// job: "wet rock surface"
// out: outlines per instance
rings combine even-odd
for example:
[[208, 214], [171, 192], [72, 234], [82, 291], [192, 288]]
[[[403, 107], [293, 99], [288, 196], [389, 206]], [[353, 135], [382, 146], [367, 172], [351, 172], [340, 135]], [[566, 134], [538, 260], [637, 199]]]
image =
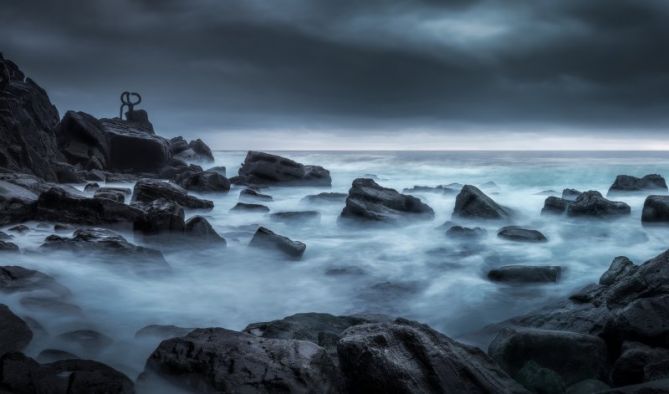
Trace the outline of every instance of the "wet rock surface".
[[560, 278], [561, 272], [562, 270], [560, 266], [538, 266], [516, 265], [509, 265], [493, 269], [487, 275], [489, 279], [496, 282], [517, 283], [542, 283], [557, 282]]
[[517, 226], [507, 226], [500, 229], [497, 234], [498, 237], [504, 239], [517, 242], [547, 242], [547, 238], [540, 232], [536, 230], [530, 229], [525, 228]]
[[268, 229], [261, 226], [256, 231], [248, 246], [269, 250], [275, 250], [281, 252], [289, 257], [298, 258], [302, 256], [306, 249], [306, 245], [303, 243], [298, 241], [294, 241], [284, 236], [279, 235]]
[[318, 186], [331, 186], [331, 179], [329, 171], [320, 166], [310, 165], [304, 165], [283, 157], [266, 153], [254, 151], [249, 151], [239, 171], [239, 176], [235, 179], [236, 183], [255, 185]]
[[455, 226], [450, 226], [446, 232], [446, 236], [453, 239], [468, 239], [472, 240], [479, 239], [487, 235], [487, 231], [485, 229], [478, 227], [470, 228], [457, 225], [453, 225]]
[[239, 195], [239, 200], [254, 201], [273, 201], [272, 196], [264, 194], [252, 189], [246, 188], [241, 191]]
[[567, 206], [567, 215], [573, 217], [609, 218], [614, 218], [628, 215], [632, 212], [629, 205], [623, 202], [611, 201], [605, 198], [598, 191], [587, 191], [578, 196], [575, 201]]
[[316, 194], [306, 196], [301, 200], [308, 203], [344, 203], [349, 194], [344, 193], [326, 192]]
[[248, 212], [265, 213], [271, 211], [267, 206], [260, 204], [239, 202], [231, 208], [231, 211], [244, 212]]
[[230, 189], [230, 182], [225, 176], [213, 171], [208, 171], [192, 172], [188, 171], [175, 176], [175, 182], [182, 187], [187, 190], [199, 192], [228, 192]]
[[653, 195], [647, 197], [644, 203], [642, 213], [642, 222], [645, 224], [669, 224], [669, 196], [663, 196]]
[[649, 174], [640, 178], [628, 175], [618, 175], [609, 189], [608, 194], [609, 195], [621, 194], [633, 192], [650, 191], [668, 191], [665, 179], [661, 175], [655, 174]]
[[189, 195], [186, 190], [174, 184], [167, 182], [150, 179], [142, 179], [135, 184], [133, 192], [133, 202], [150, 202], [162, 198], [166, 200], [175, 202], [185, 208], [196, 209], [203, 209], [208, 210], [213, 208], [213, 201], [205, 200]]
[[492, 220], [509, 219], [511, 216], [511, 212], [509, 209], [502, 207], [476, 187], [471, 185], [465, 185], [457, 196], [453, 213], [453, 216], [468, 219], [494, 219]]

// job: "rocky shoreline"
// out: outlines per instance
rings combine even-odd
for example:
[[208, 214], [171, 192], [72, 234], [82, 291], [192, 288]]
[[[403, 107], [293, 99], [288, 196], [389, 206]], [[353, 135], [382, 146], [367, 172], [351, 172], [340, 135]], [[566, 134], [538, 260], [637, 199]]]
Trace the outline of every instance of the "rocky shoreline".
[[[454, 392], [481, 393], [669, 393], [669, 250], [639, 265], [624, 257], [616, 257], [600, 280], [557, 304], [484, 328], [490, 343], [487, 351], [456, 341], [423, 324], [398, 317], [375, 315], [334, 316], [322, 313], [302, 313], [274, 321], [253, 323], [240, 332], [217, 327], [146, 326], [135, 335], [162, 340], [148, 358], [144, 371], [136, 380], [95, 359], [97, 352], [112, 345], [113, 339], [95, 330], [78, 329], [59, 334], [54, 340], [77, 345], [81, 354], [46, 347], [34, 359], [21, 352], [36, 338], [50, 337], [32, 316], [18, 316], [8, 305], [0, 304], [0, 393], [112, 393], [163, 392], [165, 382], [188, 392], [220, 393], [250, 392], [331, 393], [431, 393]], [[206, 196], [230, 192], [232, 186], [243, 187], [233, 213], [271, 211], [265, 204], [273, 198], [262, 190], [268, 186], [328, 188], [333, 182], [327, 169], [262, 152], [249, 151], [237, 175], [228, 178], [224, 167], [202, 168], [213, 161], [212, 151], [202, 140], [168, 139], [157, 135], [145, 111], [127, 114], [127, 119], [99, 119], [82, 112], [67, 111], [61, 119], [44, 90], [0, 54], [10, 79], [0, 92], [0, 225], [9, 229], [0, 235], [0, 274], [0, 293], [17, 298], [26, 310], [47, 310], [64, 315], [81, 315], [67, 287], [45, 273], [10, 264], [15, 253], [34, 253], [43, 256], [62, 251], [85, 257], [104, 255], [138, 275], [170, 275], [171, 267], [159, 247], [163, 243], [179, 248], [225, 247], [226, 240], [202, 214], [215, 206]], [[538, 230], [516, 224], [517, 214], [485, 193], [496, 185], [414, 186], [401, 193], [367, 177], [353, 180], [348, 195], [325, 191], [303, 197], [306, 203], [342, 204], [339, 225], [378, 228], [433, 220], [435, 210], [410, 193], [457, 194], [451, 222], [441, 226], [448, 238], [473, 241], [487, 234], [476, 223], [499, 222], [498, 238], [506, 242], [541, 243], [549, 239]], [[567, 189], [558, 197], [548, 192], [541, 215], [608, 221], [631, 215], [630, 205], [606, 198], [599, 192]], [[654, 173], [640, 178], [621, 174], [606, 195], [612, 197], [633, 193], [646, 195], [641, 221], [646, 226], [669, 224], [669, 199], [664, 178]], [[559, 282], [561, 266], [510, 265], [487, 271], [488, 280], [512, 284]], [[267, 250], [287, 260], [299, 260], [309, 246], [260, 225], [247, 246]], [[36, 222], [52, 231], [36, 250], [21, 250], [12, 240], [12, 232], [30, 231], [25, 222]], [[320, 218], [318, 210], [271, 212], [271, 220], [287, 224]], [[150, 247], [133, 244], [117, 230], [125, 229], [152, 243]], [[132, 190], [106, 185], [115, 182], [134, 182]], [[83, 191], [70, 185], [87, 183]]]

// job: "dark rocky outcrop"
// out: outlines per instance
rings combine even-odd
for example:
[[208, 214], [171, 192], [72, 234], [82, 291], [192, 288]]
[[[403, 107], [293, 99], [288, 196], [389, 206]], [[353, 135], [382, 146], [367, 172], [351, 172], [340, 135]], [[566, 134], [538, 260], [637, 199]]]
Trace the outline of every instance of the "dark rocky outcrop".
[[491, 219], [495, 220], [504, 219], [509, 219], [511, 216], [511, 212], [509, 209], [502, 207], [476, 187], [471, 185], [465, 185], [457, 196], [453, 213], [453, 216], [468, 219]]
[[619, 202], [611, 201], [605, 198], [598, 191], [587, 191], [578, 196], [574, 202], [567, 207], [567, 215], [573, 217], [608, 218], [612, 218], [629, 215], [631, 211], [630, 206], [623, 202]]
[[349, 194], [344, 193], [328, 192], [323, 192], [317, 194], [305, 196], [301, 201], [309, 203], [344, 203]]
[[310, 221], [316, 221], [320, 220], [321, 214], [317, 211], [285, 211], [283, 212], [278, 212], [270, 214], [270, 219], [275, 222], [292, 223]]
[[207, 243], [214, 243], [225, 246], [226, 242], [225, 239], [218, 234], [204, 217], [200, 216], [195, 216], [190, 218], [186, 221], [184, 231], [186, 235], [192, 238], [192, 241]]
[[54, 278], [39, 271], [28, 269], [18, 266], [0, 266], [0, 292], [9, 294], [21, 292], [27, 292], [35, 290], [46, 290], [51, 292], [57, 296], [66, 296], [70, 295], [69, 289], [57, 282]]
[[507, 240], [519, 242], [546, 242], [547, 238], [540, 232], [536, 230], [524, 228], [517, 226], [507, 226], [500, 229], [497, 234], [499, 237]]
[[567, 210], [568, 206], [574, 202], [566, 199], [553, 196], [550, 196], [545, 199], [544, 203], [544, 207], [542, 209], [541, 214], [544, 215], [550, 214], [559, 215], [564, 214]]
[[183, 208], [178, 204], [173, 201], [170, 201], [163, 198], [159, 198], [150, 202], [134, 202], [133, 206], [143, 211], [143, 214], [136, 219], [133, 224], [133, 230], [141, 233], [145, 235], [154, 235], [170, 233], [182, 233], [185, 228], [185, 214]]
[[192, 172], [188, 171], [180, 174], [174, 178], [176, 183], [187, 190], [199, 192], [228, 192], [230, 189], [230, 181], [224, 176], [219, 174], [218, 172], [210, 171]]
[[433, 219], [434, 211], [419, 199], [409, 195], [400, 194], [396, 190], [382, 187], [370, 178], [359, 178], [353, 181], [346, 201], [346, 205], [341, 213], [340, 218], [360, 221], [399, 224], [408, 222], [412, 219]]
[[574, 201], [583, 193], [575, 189], [567, 188], [562, 191], [562, 199], [570, 201]]
[[252, 201], [273, 201], [272, 196], [264, 194], [252, 189], [246, 188], [241, 191], [239, 195], [239, 200]]
[[5, 180], [0, 180], [0, 225], [3, 225], [25, 221], [33, 219], [35, 215], [35, 205], [39, 194], [22, 186], [21, 186]]
[[479, 239], [485, 236], [488, 232], [484, 229], [479, 227], [470, 228], [457, 225], [453, 225], [446, 230], [446, 234], [449, 238], [458, 239], [471, 239], [469, 240]]
[[[653, 375], [654, 370], [661, 364], [669, 362], [669, 349], [663, 348], [655, 348], [636, 342], [625, 342], [622, 346], [620, 355], [613, 365], [611, 372], [611, 381], [614, 385], [619, 386], [632, 385], [642, 383], [646, 381], [657, 379], [659, 377]], [[668, 376], [659, 376], [665, 378]]]
[[652, 195], [647, 197], [644, 203], [642, 213], [642, 222], [645, 224], [669, 224], [669, 196]]
[[252, 185], [316, 186], [331, 186], [331, 179], [329, 171], [319, 166], [309, 165], [305, 165], [277, 155], [254, 151], [249, 151], [239, 171], [239, 176], [235, 178], [233, 183], [238, 183]]
[[20, 351], [28, 345], [33, 338], [33, 334], [26, 322], [17, 316], [4, 304], [0, 304], [0, 355], [12, 352]]
[[231, 208], [231, 211], [245, 212], [249, 212], [264, 213], [271, 211], [267, 206], [261, 204], [247, 203], [239, 202]]
[[175, 158], [186, 161], [207, 162], [213, 162], [214, 158], [211, 150], [201, 139], [191, 140], [188, 144], [183, 137], [174, 137], [169, 142], [169, 149]]
[[150, 381], [153, 376], [157, 375], [189, 390], [208, 393], [248, 393], [339, 393], [339, 381], [334, 364], [323, 348], [311, 342], [303, 341], [264, 338], [220, 328], [195, 329], [185, 336], [164, 340], [148, 359], [143, 377], [143, 381]]
[[493, 269], [489, 271], [488, 276], [489, 279], [496, 282], [521, 283], [530, 283], [557, 282], [560, 278], [561, 272], [562, 270], [560, 266], [539, 266], [517, 265], [509, 265]]
[[506, 374], [481, 350], [457, 342], [433, 330], [427, 326], [402, 319], [391, 322], [355, 325], [345, 331], [337, 345], [340, 366], [345, 377], [347, 393], [443, 393], [447, 392], [470, 393], [522, 393], [527, 392]]
[[114, 201], [123, 204], [125, 201], [125, 194], [121, 192], [117, 191], [102, 191], [98, 190], [94, 195], [94, 198], [99, 199], [106, 199]]
[[267, 228], [261, 226], [256, 231], [248, 246], [250, 246], [265, 249], [279, 251], [290, 257], [299, 258], [303, 255], [306, 248], [305, 244], [301, 242], [291, 240], [288, 238], [275, 233]]
[[609, 190], [607, 195], [623, 194], [624, 193], [648, 191], [667, 191], [668, 189], [665, 179], [661, 175], [655, 174], [650, 174], [640, 178], [627, 175], [618, 175]]
[[35, 211], [35, 219], [46, 221], [94, 225], [121, 223], [129, 224], [133, 222], [143, 213], [140, 210], [116, 201], [104, 198], [89, 198], [78, 196], [57, 188], [52, 188], [41, 194], [36, 203]]
[[217, 166], [207, 169], [207, 171], [209, 171], [218, 173], [223, 176], [226, 176], [227, 171], [225, 166]]
[[162, 198], [166, 200], [175, 202], [185, 208], [196, 209], [213, 209], [213, 201], [200, 199], [190, 195], [181, 187], [171, 183], [167, 182], [150, 179], [141, 179], [135, 184], [133, 192], [133, 202], [150, 202]]
[[19, 246], [14, 243], [7, 241], [0, 240], [0, 252], [4, 253], [5, 252], [18, 252], [20, 251]]

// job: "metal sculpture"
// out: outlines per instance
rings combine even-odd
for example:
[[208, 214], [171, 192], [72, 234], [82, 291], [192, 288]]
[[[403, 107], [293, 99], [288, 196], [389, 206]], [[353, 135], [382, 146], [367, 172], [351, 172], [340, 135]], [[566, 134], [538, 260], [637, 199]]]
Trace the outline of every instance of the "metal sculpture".
[[10, 72], [8, 67], [5, 62], [1, 61], [0, 62], [0, 90], [3, 90], [9, 85], [10, 81]]
[[[130, 113], [134, 111], [134, 106], [140, 104], [142, 100], [141, 95], [135, 92], [128, 92], [126, 91], [121, 94], [121, 100], [122, 104], [120, 108], [120, 114], [119, 118], [123, 120], [123, 111], [124, 107], [128, 108], [128, 112]], [[137, 100], [134, 102], [132, 102], [130, 96], [134, 96]]]

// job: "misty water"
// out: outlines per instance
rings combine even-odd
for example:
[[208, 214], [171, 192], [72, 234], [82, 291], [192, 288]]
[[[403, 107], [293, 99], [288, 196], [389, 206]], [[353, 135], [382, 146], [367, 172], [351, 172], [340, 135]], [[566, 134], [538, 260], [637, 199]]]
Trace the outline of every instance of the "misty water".
[[[204, 215], [227, 240], [227, 247], [194, 248], [169, 242], [145, 245], [162, 250], [174, 272], [155, 276], [137, 275], [126, 269], [120, 258], [85, 258], [68, 254], [34, 253], [52, 228], [29, 222], [30, 231], [13, 239], [24, 251], [20, 256], [0, 256], [3, 265], [19, 265], [48, 273], [73, 291], [72, 301], [84, 311], [82, 315], [28, 311], [19, 304], [19, 296], [4, 296], [7, 304], [20, 315], [34, 317], [50, 335], [37, 337], [26, 352], [33, 356], [45, 348], [65, 349], [81, 355], [83, 350], [54, 339], [60, 332], [91, 327], [113, 338], [114, 344], [100, 353], [82, 355], [105, 362], [135, 378], [159, 340], [134, 339], [135, 331], [149, 324], [172, 324], [184, 327], [223, 327], [240, 331], [249, 323], [277, 319], [299, 312], [326, 312], [335, 314], [380, 313], [418, 320], [456, 338], [485, 326], [566, 297], [572, 291], [598, 279], [616, 255], [625, 255], [639, 263], [667, 249], [667, 230], [641, 227], [640, 214], [645, 195], [613, 198], [631, 204], [632, 216], [613, 221], [591, 221], [539, 215], [548, 189], [560, 193], [564, 187], [605, 192], [619, 173], [640, 176], [651, 173], [669, 174], [669, 154], [648, 152], [578, 153], [534, 152], [277, 152], [302, 163], [322, 165], [332, 172], [332, 188], [300, 187], [272, 187], [261, 190], [275, 199], [266, 203], [272, 211], [319, 210], [321, 221], [287, 224], [272, 222], [266, 214], [228, 212], [238, 202], [240, 187], [225, 193], [200, 195], [215, 202], [214, 211], [186, 213]], [[392, 228], [341, 226], [336, 221], [344, 203], [311, 205], [301, 201], [304, 196], [325, 191], [346, 192], [356, 177], [373, 177], [380, 185], [397, 189], [455, 183], [481, 185], [481, 189], [501, 204], [513, 209], [517, 216], [513, 223], [541, 230], [550, 241], [540, 244], [515, 243], [496, 238], [500, 223], [457, 223], [484, 227], [489, 233], [479, 243], [469, 244], [447, 239], [442, 223], [450, 220], [456, 195], [425, 193], [415, 194], [432, 207], [436, 214], [435, 219]], [[485, 275], [490, 268], [511, 264], [560, 265], [565, 269], [558, 284], [514, 286], [490, 282]], [[301, 260], [290, 260], [278, 255], [246, 247], [258, 223], [307, 245], [306, 252]], [[228, 176], [235, 175], [246, 152], [216, 152], [216, 165], [226, 165]], [[118, 229], [131, 242], [145, 244], [128, 229]]]

